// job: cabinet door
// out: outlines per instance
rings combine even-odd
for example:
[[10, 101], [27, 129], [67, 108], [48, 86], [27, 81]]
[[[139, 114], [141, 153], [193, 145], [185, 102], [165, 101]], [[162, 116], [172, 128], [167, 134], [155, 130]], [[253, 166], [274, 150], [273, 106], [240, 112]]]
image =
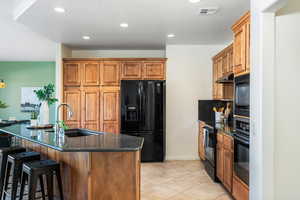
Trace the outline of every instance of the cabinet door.
[[123, 62], [121, 68], [121, 79], [124, 80], [141, 80], [142, 78], [142, 62]]
[[217, 164], [216, 162], [217, 166], [217, 176], [222, 183], [224, 179], [224, 154], [223, 156], [224, 152], [223, 149], [222, 144], [219, 144], [218, 142], [217, 147]]
[[233, 164], [233, 155], [232, 151], [225, 148], [224, 149], [224, 178], [224, 182], [223, 182], [228, 191], [231, 192], [232, 188], [232, 184]]
[[227, 52], [225, 52], [222, 58], [222, 74], [224, 75], [228, 73], [229, 71], [229, 58], [228, 60], [229, 57]]
[[250, 18], [246, 25], [246, 31], [247, 29], [246, 38], [246, 72], [250, 72], [250, 31], [251, 33], [250, 26], [251, 28], [250, 23]]
[[235, 32], [234, 37], [234, 48], [233, 52], [234, 60], [234, 73], [237, 74], [242, 73], [246, 71], [246, 42], [247, 26], [245, 25], [243, 25]]
[[119, 86], [120, 84], [120, 63], [118, 62], [108, 61], [104, 61], [101, 66], [100, 74], [101, 78], [101, 85], [104, 86]]
[[232, 73], [233, 71], [233, 64], [234, 66], [233, 61], [233, 48], [231, 48], [228, 53], [228, 60], [229, 62], [228, 67], [229, 67], [228, 71]]
[[72, 62], [66, 62], [68, 63], [64, 63], [63, 73], [64, 81], [64, 86], [80, 86], [81, 82], [80, 69], [80, 63]]
[[213, 60], [213, 99], [217, 99], [218, 92], [216, 91], [218, 91], [218, 87], [216, 82], [217, 78], [217, 69], [218, 65], [216, 60]]
[[234, 199], [239, 200], [249, 200], [249, 190], [248, 186], [244, 184], [240, 179], [239, 181], [239, 178], [234, 175], [233, 178], [232, 193], [232, 197], [233, 195]]
[[64, 106], [63, 113], [63, 119], [65, 122], [69, 127], [70, 128], [81, 128], [81, 93], [79, 88], [72, 88], [64, 91], [64, 102], [68, 104], [72, 107], [73, 114], [71, 118], [68, 118], [67, 111], [65, 107]]
[[202, 159], [200, 160], [205, 160], [205, 153], [204, 138], [204, 133], [203, 126], [204, 126], [200, 121], [199, 125], [199, 129], [198, 142], [198, 149], [199, 157]]
[[145, 62], [143, 66], [143, 77], [144, 79], [153, 80], [164, 80], [165, 78], [165, 63], [161, 62]]
[[119, 133], [120, 131], [120, 113], [120, 102], [119, 98], [120, 92], [120, 88], [118, 87], [102, 87], [101, 90], [101, 101], [100, 99], [101, 107], [101, 130], [104, 131], [115, 133]]
[[100, 117], [100, 91], [98, 87], [93, 87], [95, 88], [83, 88], [82, 95], [82, 111], [83, 109], [82, 116], [82, 124], [84, 128], [92, 130], [99, 131]]
[[[222, 57], [218, 59], [217, 74], [217, 79], [221, 78], [223, 74], [223, 62]], [[223, 97], [223, 84], [221, 84], [217, 83], [217, 99], [222, 99]]]
[[98, 86], [100, 83], [100, 68], [99, 63], [95, 62], [86, 62], [88, 63], [83, 63], [83, 68], [82, 66], [83, 72], [83, 85], [86, 86]]

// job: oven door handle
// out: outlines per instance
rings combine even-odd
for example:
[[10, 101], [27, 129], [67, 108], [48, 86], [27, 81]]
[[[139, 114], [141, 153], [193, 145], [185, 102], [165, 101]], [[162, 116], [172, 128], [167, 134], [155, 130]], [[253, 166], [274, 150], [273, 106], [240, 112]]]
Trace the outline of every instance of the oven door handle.
[[249, 140], [244, 139], [236, 135], [234, 135], [234, 139], [242, 143], [243, 144], [249, 145], [249, 143], [250, 145]]

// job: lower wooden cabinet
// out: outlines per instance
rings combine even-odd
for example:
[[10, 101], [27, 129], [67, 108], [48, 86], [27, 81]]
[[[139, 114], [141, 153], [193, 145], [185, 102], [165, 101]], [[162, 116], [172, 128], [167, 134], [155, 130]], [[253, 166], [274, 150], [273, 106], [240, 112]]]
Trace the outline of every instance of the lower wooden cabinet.
[[199, 122], [199, 126], [198, 139], [198, 149], [199, 157], [201, 160], [205, 160], [205, 151], [204, 130], [205, 123], [201, 122]]
[[233, 166], [233, 155], [234, 157], [233, 150], [233, 138], [230, 136], [222, 133], [218, 133], [217, 138], [217, 176], [218, 178], [229, 192], [233, 191], [232, 190]]
[[235, 199], [236, 200], [249, 200], [249, 189], [247, 185], [240, 180], [237, 176], [233, 175], [233, 180], [232, 195]]

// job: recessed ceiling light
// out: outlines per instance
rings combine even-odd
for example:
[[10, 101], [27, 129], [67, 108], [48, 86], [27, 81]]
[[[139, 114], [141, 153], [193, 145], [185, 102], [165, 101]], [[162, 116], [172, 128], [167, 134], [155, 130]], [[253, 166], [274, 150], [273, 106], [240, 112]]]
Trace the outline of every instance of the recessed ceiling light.
[[122, 23], [121, 22], [120, 27], [125, 28], [127, 28], [129, 25], [126, 23]]
[[83, 36], [82, 38], [85, 40], [90, 40], [90, 36]]
[[189, 0], [191, 4], [192, 3], [197, 3], [201, 1], [199, 0]]
[[55, 7], [54, 10], [55, 11], [59, 13], [64, 13], [65, 11], [65, 9], [61, 7]]
[[168, 34], [167, 37], [170, 38], [174, 38], [175, 36], [175, 34]]

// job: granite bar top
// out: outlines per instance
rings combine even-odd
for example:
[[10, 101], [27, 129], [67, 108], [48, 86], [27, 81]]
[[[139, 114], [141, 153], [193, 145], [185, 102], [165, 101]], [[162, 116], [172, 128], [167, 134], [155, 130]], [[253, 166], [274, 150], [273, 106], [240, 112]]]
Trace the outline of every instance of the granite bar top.
[[17, 124], [5, 127], [0, 127], [0, 133], [9, 134], [18, 138], [24, 139], [29, 141], [35, 143], [54, 149], [58, 151], [67, 152], [121, 152], [138, 151], [142, 149], [143, 143], [143, 138], [125, 135], [123, 134], [116, 134], [100, 132], [94, 132], [94, 135], [75, 137], [71, 137], [65, 136], [61, 137], [57, 137], [54, 132], [49, 132], [46, 130], [31, 130], [26, 128], [29, 124]]

